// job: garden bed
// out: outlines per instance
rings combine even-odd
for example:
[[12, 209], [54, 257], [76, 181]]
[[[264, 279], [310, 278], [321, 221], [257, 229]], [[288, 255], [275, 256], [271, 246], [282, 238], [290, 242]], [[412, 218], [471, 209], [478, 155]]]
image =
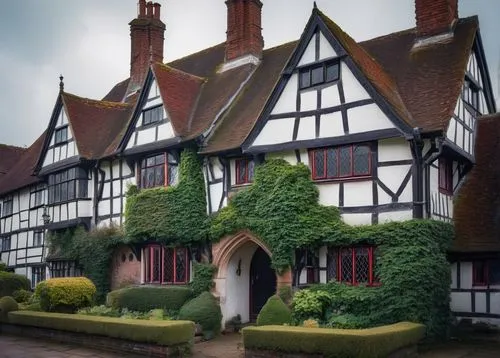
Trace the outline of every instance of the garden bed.
[[248, 327], [243, 329], [243, 339], [245, 350], [245, 357], [249, 358], [280, 357], [344, 357], [369, 358], [406, 357], [415, 355], [416, 345], [425, 335], [425, 327], [419, 324], [404, 322], [368, 329], [354, 330], [276, 326]]
[[195, 323], [188, 321], [161, 321], [133, 320], [117, 318], [38, 312], [17, 311], [8, 313], [8, 322], [3, 322], [1, 326], [2, 333], [8, 333], [18, 335], [49, 339], [62, 342], [73, 343], [88, 347], [125, 352], [143, 353], [150, 356], [167, 357], [173, 357], [189, 353], [193, 343]]

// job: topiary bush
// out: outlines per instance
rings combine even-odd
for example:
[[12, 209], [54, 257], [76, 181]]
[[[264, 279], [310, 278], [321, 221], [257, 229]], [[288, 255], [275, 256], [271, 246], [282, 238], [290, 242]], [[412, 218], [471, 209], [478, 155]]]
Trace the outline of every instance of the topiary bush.
[[0, 321], [4, 321], [8, 319], [7, 314], [12, 311], [17, 311], [19, 308], [18, 304], [14, 298], [10, 296], [7, 296], [0, 298]]
[[185, 304], [181, 309], [178, 316], [178, 319], [183, 320], [189, 320], [201, 325], [205, 339], [210, 339], [219, 334], [221, 330], [221, 325], [222, 315], [220, 307], [214, 296], [208, 292], [203, 292], [202, 294]]
[[23, 289], [24, 290], [29, 290], [31, 286], [30, 282], [26, 276], [13, 273], [0, 271], [0, 297], [7, 296], [13, 296], [14, 291]]
[[41, 282], [36, 286], [35, 293], [40, 302], [40, 306], [43, 311], [51, 312], [70, 313], [74, 313], [81, 308], [92, 306], [95, 298], [96, 288], [92, 281], [85, 277], [70, 277], [68, 278], [53, 278]]
[[270, 297], [259, 313], [256, 322], [258, 326], [271, 325], [277, 325], [290, 324], [292, 318], [290, 310], [279, 296], [275, 295]]
[[179, 286], [141, 286], [137, 287], [130, 287], [117, 290], [110, 292], [107, 297], [107, 305], [116, 309], [129, 309], [127, 310], [146, 312], [155, 309], [160, 308], [174, 311], [178, 310], [193, 296], [192, 291], [189, 287]]
[[22, 289], [14, 291], [12, 297], [19, 303], [25, 303], [29, 302], [33, 294], [31, 291], [30, 291]]
[[205, 264], [201, 263], [193, 262], [193, 267], [194, 275], [193, 279], [190, 283], [190, 287], [192, 288], [194, 296], [197, 296], [206, 291], [210, 292], [214, 285], [213, 277], [216, 272], [217, 267], [211, 264]]

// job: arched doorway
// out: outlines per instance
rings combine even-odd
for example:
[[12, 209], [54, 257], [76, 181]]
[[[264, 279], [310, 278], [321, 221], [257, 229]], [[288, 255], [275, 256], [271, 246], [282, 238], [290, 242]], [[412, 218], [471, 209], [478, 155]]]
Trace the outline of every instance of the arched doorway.
[[269, 255], [260, 247], [258, 247], [253, 254], [250, 266], [250, 270], [249, 281], [250, 287], [249, 291], [250, 295], [249, 302], [250, 300], [250, 319], [255, 320], [260, 311], [269, 298], [276, 293], [276, 275], [271, 266], [271, 261]]

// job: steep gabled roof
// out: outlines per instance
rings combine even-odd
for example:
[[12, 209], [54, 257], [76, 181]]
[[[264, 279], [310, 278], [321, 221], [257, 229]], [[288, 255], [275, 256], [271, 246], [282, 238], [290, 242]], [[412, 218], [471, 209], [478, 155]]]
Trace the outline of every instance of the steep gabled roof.
[[117, 102], [122, 102], [124, 99], [125, 94], [127, 90], [130, 79], [131, 78], [129, 78], [125, 80], [120, 82], [114, 86], [102, 100], [104, 101]]
[[15, 165], [11, 167], [7, 174], [0, 176], [0, 195], [3, 195], [18, 189], [22, 188], [40, 181], [40, 179], [33, 175], [34, 169], [46, 135], [45, 131], [30, 147], [22, 151], [22, 155], [18, 159]]
[[68, 93], [63, 92], [61, 95], [75, 139], [79, 154], [81, 158], [90, 159], [97, 159], [110, 154], [114, 151], [114, 148], [109, 148], [109, 146], [122, 131], [128, 120], [131, 114], [132, 105], [128, 104], [113, 102], [93, 100], [76, 96]]
[[469, 173], [455, 200], [454, 209], [455, 239], [452, 248], [453, 252], [477, 252], [500, 251], [500, 166], [497, 159], [500, 149], [500, 112], [496, 114], [480, 118], [477, 123], [477, 134], [475, 152], [476, 162], [473, 168]]
[[445, 130], [452, 115], [463, 85], [466, 68], [478, 27], [478, 20], [475, 16], [458, 20], [453, 38], [446, 42], [442, 42], [412, 50], [416, 37], [416, 28], [390, 34], [360, 43], [362, 47], [366, 49], [396, 82], [399, 94], [412, 116], [416, 126], [423, 128], [424, 132], [440, 131]]
[[15, 146], [0, 144], [0, 178], [9, 172], [10, 169], [15, 165], [26, 150], [27, 149]]
[[188, 134], [190, 121], [192, 114], [196, 107], [196, 103], [200, 95], [201, 90], [204, 83], [205, 79], [185, 72], [163, 64], [157, 63], [151, 66], [158, 85], [165, 108], [169, 115], [173, 127], [176, 134], [182, 137]]

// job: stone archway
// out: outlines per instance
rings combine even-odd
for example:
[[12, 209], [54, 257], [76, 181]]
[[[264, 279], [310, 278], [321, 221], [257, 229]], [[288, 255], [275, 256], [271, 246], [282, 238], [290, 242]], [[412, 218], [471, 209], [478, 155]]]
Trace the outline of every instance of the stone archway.
[[[250, 268], [253, 257], [257, 250], [261, 250], [271, 258], [271, 252], [265, 244], [248, 231], [242, 231], [235, 235], [223, 238], [221, 241], [212, 245], [213, 260], [213, 264], [218, 267], [215, 283], [214, 295], [219, 298], [220, 303], [223, 316], [223, 326], [226, 321], [239, 314], [243, 323], [250, 321]], [[291, 284], [291, 275], [289, 271], [281, 276], [276, 275], [276, 282], [269, 283], [274, 287], [278, 287], [287, 284]]]

